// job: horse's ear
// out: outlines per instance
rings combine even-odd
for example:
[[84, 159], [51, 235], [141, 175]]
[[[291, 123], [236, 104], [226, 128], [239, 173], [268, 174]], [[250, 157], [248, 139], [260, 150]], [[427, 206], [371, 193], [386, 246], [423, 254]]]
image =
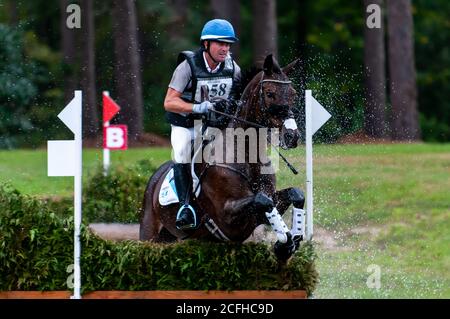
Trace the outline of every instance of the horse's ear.
[[287, 75], [288, 75], [292, 72], [300, 68], [301, 64], [299, 63], [301, 62], [300, 58], [298, 58], [284, 67], [282, 69], [283, 73]]
[[272, 75], [273, 71], [273, 56], [274, 55], [270, 54], [266, 56], [263, 66], [263, 70], [265, 74], [269, 76]]
[[264, 73], [269, 76], [273, 74], [273, 73], [277, 73], [279, 74], [281, 73], [281, 69], [277, 61], [273, 56], [274, 55], [270, 54], [268, 55], [267, 55], [264, 62], [263, 69]]

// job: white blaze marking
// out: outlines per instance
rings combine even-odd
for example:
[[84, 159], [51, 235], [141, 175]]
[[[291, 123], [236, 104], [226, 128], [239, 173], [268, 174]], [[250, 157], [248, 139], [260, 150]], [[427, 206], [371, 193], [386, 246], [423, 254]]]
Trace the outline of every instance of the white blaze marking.
[[293, 130], [297, 130], [298, 129], [295, 119], [290, 118], [290, 119], [284, 121], [283, 126], [287, 129]]

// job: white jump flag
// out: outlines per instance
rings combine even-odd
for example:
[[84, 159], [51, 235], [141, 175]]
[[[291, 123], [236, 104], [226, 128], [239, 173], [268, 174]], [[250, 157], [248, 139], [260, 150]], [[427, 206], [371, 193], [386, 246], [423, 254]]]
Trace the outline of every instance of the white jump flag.
[[311, 241], [313, 234], [313, 167], [312, 144], [312, 137], [329, 119], [331, 115], [312, 95], [311, 90], [305, 90], [305, 110], [306, 132], [306, 239]]
[[66, 107], [60, 112], [58, 116], [61, 120], [74, 134], [75, 140], [62, 140], [48, 141], [48, 176], [74, 176], [74, 221], [75, 225], [74, 234], [74, 292], [73, 299], [81, 299], [80, 290], [81, 285], [80, 266], [80, 230], [82, 211], [81, 212], [82, 189], [82, 91], [77, 90], [74, 97]]

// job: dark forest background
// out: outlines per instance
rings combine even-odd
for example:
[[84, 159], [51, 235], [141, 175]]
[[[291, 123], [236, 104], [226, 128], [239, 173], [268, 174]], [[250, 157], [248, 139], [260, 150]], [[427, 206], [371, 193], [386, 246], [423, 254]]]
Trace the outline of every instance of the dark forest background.
[[[240, 42], [232, 47], [233, 56], [244, 71], [261, 61], [267, 53], [274, 53], [282, 66], [299, 57], [303, 62], [294, 79], [301, 98], [305, 89], [313, 89], [313, 94], [334, 116], [317, 135], [319, 141], [334, 142], [350, 134], [363, 134], [369, 137], [406, 141], [450, 141], [449, 64], [450, 2], [446, 0], [310, 0], [288, 1], [263, 0], [241, 1], [236, 0], [222, 1], [167, 0], [163, 1], [125, 0], [94, 1], [44, 0], [22, 1], [0, 0], [0, 148], [39, 147], [48, 139], [67, 138], [68, 131], [56, 116], [71, 99], [75, 89], [83, 89], [83, 127], [85, 139], [101, 135], [101, 92], [107, 90], [123, 109], [113, 121], [129, 125], [130, 140], [144, 140], [147, 133], [168, 134], [170, 126], [164, 121], [163, 100], [180, 50], [197, 49], [201, 30], [205, 22], [213, 18], [226, 18], [233, 24]], [[379, 4], [383, 18], [380, 29], [368, 29], [365, 22], [370, 14], [365, 10], [369, 4]], [[67, 29], [66, 21], [72, 12], [65, 12], [70, 4], [78, 4], [81, 9], [81, 28]], [[297, 118], [301, 128], [303, 118], [303, 98], [298, 99]]]

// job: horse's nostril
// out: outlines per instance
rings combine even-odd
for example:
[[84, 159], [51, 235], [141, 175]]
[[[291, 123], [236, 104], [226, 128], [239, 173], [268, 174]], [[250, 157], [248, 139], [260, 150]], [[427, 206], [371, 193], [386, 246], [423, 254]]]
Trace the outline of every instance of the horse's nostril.
[[290, 133], [286, 133], [285, 135], [285, 139], [287, 143], [288, 143], [292, 142], [295, 136], [295, 134]]
[[295, 147], [297, 146], [297, 142], [299, 135], [294, 132], [286, 132], [284, 135], [284, 139], [286, 146], [290, 147], [289, 148]]

